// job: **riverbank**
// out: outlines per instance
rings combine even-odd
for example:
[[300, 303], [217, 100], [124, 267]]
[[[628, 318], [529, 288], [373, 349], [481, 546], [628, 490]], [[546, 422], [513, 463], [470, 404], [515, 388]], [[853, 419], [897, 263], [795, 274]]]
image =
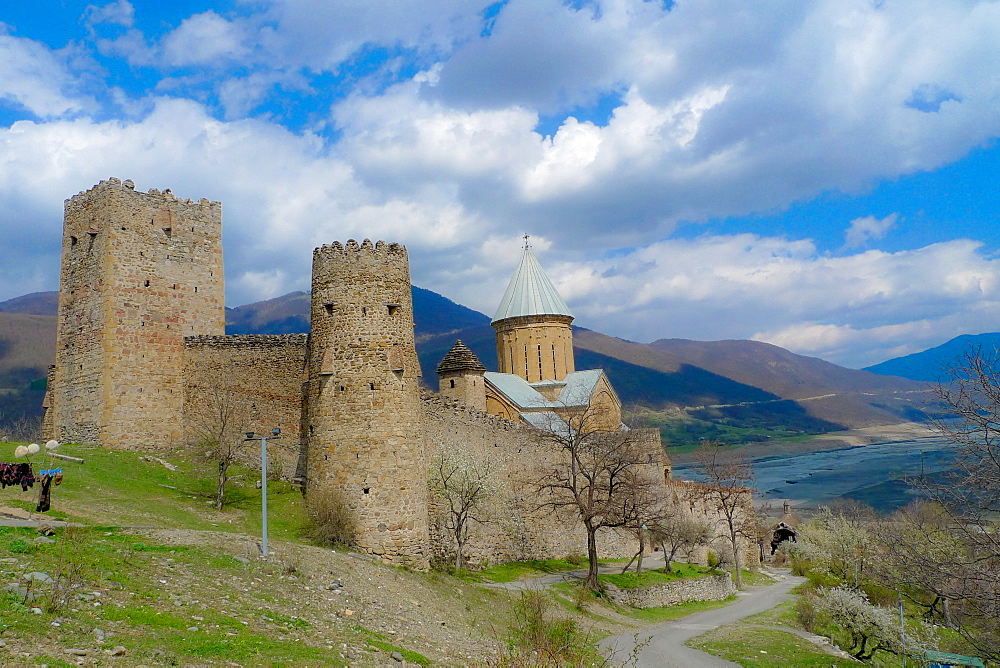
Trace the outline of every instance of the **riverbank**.
[[[752, 460], [774, 457], [788, 457], [803, 454], [845, 449], [876, 444], [916, 441], [927, 438], [933, 438], [941, 435], [926, 423], [906, 422], [898, 424], [875, 426], [828, 433], [805, 438], [779, 439], [731, 447], [743, 456]], [[666, 452], [675, 466], [682, 466], [696, 461], [696, 451], [672, 452], [669, 447]]]

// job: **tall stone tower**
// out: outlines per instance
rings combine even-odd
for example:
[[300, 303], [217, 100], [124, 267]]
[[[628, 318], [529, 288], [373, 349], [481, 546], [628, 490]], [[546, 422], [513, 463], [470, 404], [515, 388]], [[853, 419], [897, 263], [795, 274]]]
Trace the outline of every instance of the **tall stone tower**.
[[562, 381], [568, 373], [575, 371], [571, 323], [575, 317], [556, 290], [526, 243], [520, 263], [509, 284], [491, 324], [496, 331], [498, 365], [501, 373], [515, 374], [532, 383], [547, 380]]
[[438, 365], [437, 370], [439, 378], [439, 393], [457, 399], [469, 406], [478, 410], [485, 412], [487, 406], [484, 376], [486, 369], [473, 352], [459, 339]]
[[55, 439], [125, 448], [150, 448], [177, 444], [182, 435], [184, 335], [224, 333], [225, 324], [220, 202], [180, 200], [169, 191], [135, 192], [133, 182], [111, 178], [65, 202], [56, 357], [46, 421]]
[[422, 425], [419, 392], [420, 369], [414, 345], [412, 300], [407, 250], [399, 244], [372, 243], [366, 239], [360, 246], [353, 240], [321, 246], [314, 251], [305, 428], [307, 443], [307, 495], [321, 493], [324, 487], [333, 487], [355, 519], [355, 543], [361, 549], [400, 564], [426, 569], [429, 564], [426, 475], [428, 468]]

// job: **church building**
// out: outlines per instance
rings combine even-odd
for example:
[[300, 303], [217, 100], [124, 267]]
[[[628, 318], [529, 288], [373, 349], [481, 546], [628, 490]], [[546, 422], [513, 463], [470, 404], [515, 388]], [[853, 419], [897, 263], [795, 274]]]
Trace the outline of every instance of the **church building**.
[[438, 366], [440, 392], [493, 415], [547, 429], [574, 416], [585, 415], [590, 430], [615, 430], [621, 426], [621, 402], [602, 369], [576, 371], [574, 361], [572, 323], [574, 316], [526, 243], [520, 262], [511, 279], [492, 321], [495, 330], [499, 372], [488, 372], [469, 348], [459, 340]]

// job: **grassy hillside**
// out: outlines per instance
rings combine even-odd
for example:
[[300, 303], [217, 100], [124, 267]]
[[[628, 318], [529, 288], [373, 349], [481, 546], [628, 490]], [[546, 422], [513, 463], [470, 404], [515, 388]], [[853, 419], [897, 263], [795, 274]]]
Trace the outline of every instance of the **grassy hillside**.
[[[307, 522], [300, 493], [280, 481], [270, 484], [270, 559], [259, 558], [260, 497], [252, 470], [234, 484], [230, 502], [222, 512], [211, 509], [212, 472], [171, 453], [162, 456], [180, 467], [174, 472], [133, 452], [112, 452], [100, 448], [64, 446], [61, 452], [84, 458], [84, 463], [61, 462], [65, 481], [52, 492], [52, 508], [44, 517], [76, 521], [87, 526], [56, 530], [51, 542], [38, 542], [35, 530], [0, 527], [0, 579], [16, 585], [0, 591], [0, 654], [22, 665], [72, 665], [81, 658], [104, 665], [307, 665], [394, 666], [394, 654], [411, 664], [532, 666], [532, 651], [558, 651], [554, 665], [580, 665], [597, 660], [593, 642], [609, 633], [627, 631], [657, 619], [658, 610], [633, 613], [612, 608], [592, 597], [578, 609], [576, 589], [529, 595], [482, 587], [441, 572], [413, 572], [386, 566], [344, 548], [313, 545], [305, 538]], [[34, 507], [35, 488], [26, 492], [8, 487], [1, 504], [27, 510]], [[0, 459], [9, 459], [14, 445], [0, 443]], [[29, 573], [42, 573], [41, 580], [27, 580]], [[666, 609], [661, 618], [680, 614]]]

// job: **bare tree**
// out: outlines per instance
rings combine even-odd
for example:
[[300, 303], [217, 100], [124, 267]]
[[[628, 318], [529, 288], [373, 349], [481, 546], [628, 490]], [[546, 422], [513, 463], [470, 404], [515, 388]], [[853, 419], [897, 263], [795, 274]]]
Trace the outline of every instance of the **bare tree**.
[[900, 566], [895, 572], [896, 585], [913, 599], [925, 598], [924, 603], [940, 609], [942, 615], [984, 658], [1000, 662], [1000, 532], [995, 521], [1000, 511], [1000, 351], [969, 346], [947, 370], [946, 378], [937, 385], [936, 394], [947, 415], [935, 422], [938, 431], [955, 444], [955, 460], [952, 471], [943, 477], [921, 477], [915, 481], [932, 503], [907, 509], [879, 526], [879, 540], [889, 562]]
[[229, 468], [246, 454], [257, 441], [246, 441], [245, 432], [252, 421], [252, 407], [245, 395], [218, 382], [210, 382], [195, 388], [195, 413], [187, 418], [192, 431], [189, 439], [198, 454], [217, 467], [217, 489], [214, 503], [215, 509], [222, 509], [225, 501], [226, 484], [230, 479]]
[[660, 545], [664, 555], [664, 572], [669, 573], [672, 569], [671, 563], [679, 551], [683, 550], [687, 551], [698, 545], [706, 544], [711, 539], [711, 529], [708, 524], [693, 517], [679, 512], [677, 512], [660, 520], [651, 526], [652, 539], [655, 543]]
[[586, 587], [598, 590], [598, 554], [596, 536], [599, 529], [635, 526], [641, 499], [648, 495], [644, 488], [662, 485], [659, 469], [653, 475], [648, 469], [651, 462], [650, 454], [631, 430], [608, 429], [606, 416], [598, 409], [592, 408], [553, 418], [542, 432], [560, 454], [560, 461], [538, 485], [545, 497], [540, 506], [555, 510], [568, 509], [574, 512], [586, 531], [589, 564]]
[[706, 479], [706, 483], [696, 488], [701, 501], [718, 514], [732, 553], [735, 585], [739, 588], [743, 586], [741, 570], [743, 565], [742, 544], [745, 539], [755, 540], [757, 534], [751, 484], [753, 480], [753, 467], [749, 460], [732, 454], [715, 444], [705, 444], [695, 455], [700, 470]]
[[503, 461], [484, 453], [473, 454], [465, 448], [449, 447], [441, 444], [437, 453], [432, 457], [429, 481], [429, 488], [432, 494], [443, 503], [445, 526], [454, 540], [456, 548], [455, 569], [462, 569], [465, 562], [464, 553], [472, 523], [485, 523], [489, 521], [490, 502], [501, 490], [499, 477], [503, 469]]

